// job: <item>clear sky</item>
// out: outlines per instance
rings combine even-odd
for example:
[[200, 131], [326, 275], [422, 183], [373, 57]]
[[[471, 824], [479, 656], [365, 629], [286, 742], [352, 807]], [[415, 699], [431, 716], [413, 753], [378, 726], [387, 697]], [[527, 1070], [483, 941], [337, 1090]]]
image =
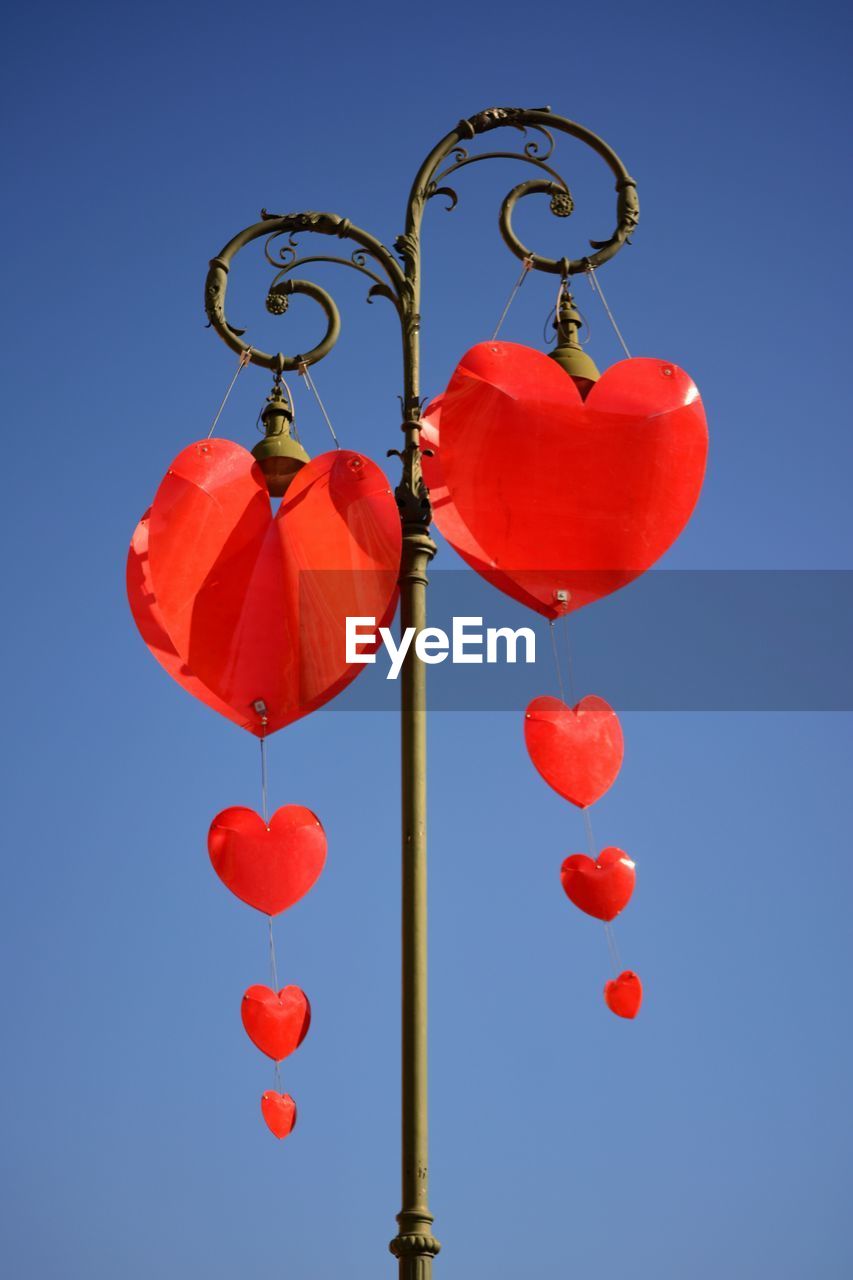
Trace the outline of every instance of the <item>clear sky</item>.
[[[263, 919], [231, 898], [211, 872], [204, 841], [210, 818], [227, 804], [259, 804], [257, 744], [183, 694], [150, 659], [128, 615], [122, 578], [128, 537], [173, 455], [207, 430], [236, 361], [203, 323], [202, 288], [208, 259], [261, 210], [333, 209], [392, 241], [419, 161], [460, 117], [497, 104], [548, 105], [604, 135], [638, 179], [642, 216], [635, 244], [602, 272], [602, 283], [632, 350], [681, 363], [701, 386], [712, 434], [710, 471], [697, 515], [663, 567], [685, 569], [850, 569], [849, 297], [849, 11], [839, 3], [774, 8], [759, 3], [467, 6], [439, 1], [428, 6], [23, 5], [6, 16], [3, 334], [5, 435], [5, 767], [0, 1232], [5, 1271], [23, 1280], [388, 1276], [398, 1190], [398, 825], [396, 721], [391, 713], [326, 711], [284, 731], [271, 744], [272, 801], [314, 807], [330, 835], [328, 868], [313, 894], [278, 923], [279, 974], [309, 992], [315, 1025], [284, 1073], [301, 1111], [295, 1135], [278, 1145], [257, 1114], [272, 1073], [240, 1028], [240, 994], [268, 976]], [[850, 1274], [850, 713], [626, 710], [626, 766], [594, 817], [597, 835], [637, 858], [640, 887], [616, 931], [624, 960], [643, 975], [647, 1004], [632, 1025], [609, 1016], [599, 994], [609, 966], [601, 929], [569, 907], [556, 879], [562, 857], [585, 847], [581, 817], [540, 782], [524, 752], [519, 708], [433, 715], [430, 728], [432, 1204], [444, 1250], [435, 1277], [582, 1276], [606, 1280], [837, 1280]], [[490, 334], [519, 269], [496, 232], [499, 200], [528, 171], [497, 163], [460, 174], [456, 212], [429, 211], [425, 246], [424, 391], [439, 392], [465, 348]], [[317, 275], [340, 299], [345, 333], [316, 379], [342, 440], [379, 460], [398, 443], [399, 351], [390, 307], [366, 308], [356, 275]], [[559, 153], [579, 206], [569, 224], [532, 209], [518, 216], [547, 253], [574, 253], [612, 228], [610, 175], [566, 140]], [[317, 333], [308, 303], [279, 321], [263, 314], [251, 271], [233, 294], [232, 315], [270, 343], [303, 350]], [[528, 281], [503, 329], [506, 338], [539, 346], [554, 282]], [[250, 445], [268, 378], [245, 372], [220, 422], [220, 433]], [[583, 280], [593, 356], [605, 367], [620, 350]], [[301, 435], [313, 454], [328, 446], [316, 407], [296, 388]], [[587, 689], [581, 653], [594, 614], [576, 620], [581, 691], [609, 695], [606, 667]], [[815, 654], [788, 648], [792, 685]], [[630, 636], [630, 594], [608, 616]], [[718, 625], [729, 641], [742, 623], [735, 608]], [[744, 662], [755, 662], [756, 635], [744, 631]], [[459, 563], [443, 544], [435, 570]], [[555, 692], [547, 663], [537, 692]]]

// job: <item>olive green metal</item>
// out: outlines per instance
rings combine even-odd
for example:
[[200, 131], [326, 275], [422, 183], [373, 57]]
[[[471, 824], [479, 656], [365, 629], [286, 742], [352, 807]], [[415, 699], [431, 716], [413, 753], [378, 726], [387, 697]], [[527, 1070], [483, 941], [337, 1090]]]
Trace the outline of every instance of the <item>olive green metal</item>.
[[554, 325], [558, 338], [557, 345], [549, 354], [569, 375], [577, 381], [590, 384], [598, 380], [600, 373], [593, 360], [584, 350], [579, 341], [579, 330], [583, 322], [580, 314], [575, 307], [571, 293], [564, 289], [561, 293]]
[[264, 438], [252, 449], [252, 453], [261, 466], [271, 497], [282, 497], [297, 472], [309, 462], [310, 458], [300, 442], [291, 435], [293, 419], [292, 407], [284, 395], [280, 385], [277, 381], [260, 417], [266, 432]]
[[[292, 269], [312, 263], [332, 263], [356, 269], [371, 281], [367, 300], [382, 296], [393, 303], [401, 323], [404, 448], [390, 451], [402, 460], [402, 475], [395, 491], [403, 532], [400, 584], [402, 629], [426, 627], [427, 566], [437, 550], [429, 534], [432, 512], [421, 469], [420, 312], [421, 284], [421, 231], [424, 211], [431, 198], [443, 196], [452, 210], [459, 197], [444, 179], [463, 168], [486, 159], [514, 159], [537, 168], [542, 176], [516, 186], [504, 200], [500, 213], [500, 232], [511, 251], [540, 271], [567, 276], [604, 264], [618, 252], [638, 223], [636, 185], [614, 152], [595, 133], [544, 108], [492, 108], [460, 121], [429, 153], [416, 175], [409, 194], [403, 233], [393, 242], [396, 255], [381, 242], [339, 215], [319, 212], [267, 215], [230, 241], [210, 265], [204, 300], [211, 325], [234, 352], [249, 353], [250, 362], [280, 373], [322, 360], [335, 344], [340, 329], [337, 310], [329, 295], [318, 287], [291, 278]], [[402, 1205], [397, 1217], [399, 1230], [389, 1247], [399, 1261], [399, 1280], [431, 1280], [432, 1262], [440, 1247], [433, 1235], [428, 1193], [426, 753], [426, 668], [409, 646], [401, 677], [402, 856]], [[549, 194], [552, 214], [565, 219], [575, 206], [567, 183], [550, 163], [557, 132], [568, 134], [596, 151], [616, 177], [617, 225], [609, 239], [589, 242], [594, 253], [580, 258], [552, 259], [530, 251], [513, 231], [512, 215], [519, 200], [531, 194]], [[245, 331], [229, 324], [224, 307], [230, 263], [240, 248], [265, 235], [265, 256], [277, 273], [266, 298], [269, 311], [282, 315], [292, 293], [305, 293], [321, 305], [327, 317], [327, 331], [320, 343], [305, 355], [266, 354], [243, 341]], [[576, 340], [580, 317], [564, 296], [557, 322], [558, 345], [552, 356], [574, 377], [592, 382], [599, 374]], [[504, 127], [531, 134], [521, 150], [469, 155], [466, 145], [482, 134]], [[296, 237], [308, 232], [350, 241], [356, 246], [349, 259], [334, 255], [299, 256]]]

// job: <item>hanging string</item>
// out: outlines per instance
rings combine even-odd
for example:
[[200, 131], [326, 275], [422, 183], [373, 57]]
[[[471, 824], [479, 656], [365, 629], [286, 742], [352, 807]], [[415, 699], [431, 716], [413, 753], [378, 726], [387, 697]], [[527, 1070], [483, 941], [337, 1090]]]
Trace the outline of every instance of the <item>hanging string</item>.
[[341, 445], [335, 432], [328, 414], [311, 376], [307, 362], [303, 361], [298, 365], [298, 372], [300, 376], [304, 378], [307, 385], [314, 396], [334, 442], [336, 449], [340, 449]]
[[269, 952], [271, 976], [274, 990], [278, 992], [278, 981], [276, 955], [273, 928], [273, 918], [270, 914], [268, 918], [269, 934]]
[[281, 1064], [277, 1059], [274, 1063], [274, 1087], [276, 1092], [281, 1093], [282, 1091]]
[[597, 854], [591, 820], [588, 807], [585, 807], [582, 811], [590, 856], [594, 861], [597, 857]]
[[555, 624], [553, 620], [549, 620], [549, 626], [550, 632], [558, 685], [561, 699], [565, 703], [565, 694], [560, 663], [559, 659], [556, 639]]
[[266, 736], [261, 736], [260, 741], [261, 773], [261, 783], [262, 815], [265, 825], [268, 825], [269, 820], [268, 803], [268, 778], [267, 763], [266, 740]]
[[574, 668], [569, 627], [569, 617], [567, 613], [564, 617], [564, 629], [566, 645], [567, 671], [567, 677], [570, 696], [573, 705], [575, 703], [577, 695], [574, 674]]
[[240, 356], [237, 369], [234, 374], [207, 434], [207, 439], [211, 438], [230, 395], [242, 370], [247, 366], [251, 359], [253, 348], [249, 346]]
[[614, 970], [614, 976], [618, 977], [622, 970], [622, 963], [611, 922], [607, 921], [604, 926], [605, 935], [611, 960]]
[[593, 292], [597, 292], [616, 335], [627, 358], [631, 358], [630, 352], [604, 295], [592, 264], [588, 264], [586, 271]]
[[533, 265], [533, 259], [527, 256], [523, 261], [523, 265], [521, 273], [513, 288], [505, 305], [491, 339], [493, 342], [497, 337], [499, 332], [515, 299], [527, 276]]

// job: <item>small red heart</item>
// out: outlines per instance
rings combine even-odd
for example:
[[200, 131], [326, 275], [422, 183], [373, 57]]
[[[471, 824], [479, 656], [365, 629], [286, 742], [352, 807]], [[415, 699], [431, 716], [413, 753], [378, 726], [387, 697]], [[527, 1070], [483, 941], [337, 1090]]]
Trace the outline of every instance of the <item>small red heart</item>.
[[572, 708], [556, 697], [538, 696], [528, 706], [525, 715], [525, 742], [532, 762], [545, 781], [560, 795], [578, 807], [585, 808], [595, 803], [613, 784], [621, 768], [624, 748], [621, 727], [615, 712], [604, 699], [589, 694]]
[[614, 919], [629, 902], [635, 887], [635, 865], [622, 850], [615, 847], [606, 847], [595, 860], [583, 854], [574, 854], [564, 860], [561, 870], [561, 881], [565, 892], [572, 902], [584, 912], [596, 918], [606, 921]]
[[633, 1019], [639, 1011], [642, 1002], [643, 992], [642, 984], [638, 975], [632, 971], [626, 969], [615, 979], [607, 982], [604, 989], [604, 997], [608, 1007], [617, 1016], [628, 1019]]
[[287, 1057], [302, 1043], [309, 1029], [311, 1015], [309, 1002], [303, 991], [297, 986], [288, 986], [277, 992], [264, 985], [252, 985], [244, 994], [241, 1006], [242, 1022], [249, 1037], [259, 1050], [275, 1061], [280, 1061]]
[[319, 819], [307, 807], [288, 805], [277, 810], [267, 825], [256, 811], [241, 807], [227, 808], [214, 818], [208, 834], [208, 852], [215, 871], [226, 886], [241, 900], [263, 913], [274, 916], [290, 907], [311, 889], [323, 869], [327, 845], [325, 833]]
[[282, 1094], [271, 1089], [263, 1094], [261, 1100], [261, 1108], [263, 1117], [269, 1129], [277, 1138], [282, 1139], [288, 1136], [295, 1126], [297, 1115], [295, 1102], [289, 1094]]
[[379, 467], [362, 455], [344, 449], [315, 458], [298, 472], [273, 516], [264, 475], [250, 453], [232, 441], [217, 439], [192, 443], [175, 458], [131, 541], [127, 571], [128, 598], [136, 624], [155, 657], [186, 690], [259, 737], [269, 734], [318, 708], [342, 691], [365, 668], [363, 662], [346, 662], [346, 618], [355, 615], [374, 616], [378, 627], [389, 623], [396, 607], [401, 541], [400, 518], [389, 483]]
[[493, 585], [552, 619], [622, 587], [653, 565], [673, 543], [689, 520], [702, 486], [707, 452], [707, 422], [697, 388], [686, 373], [669, 362], [641, 357], [622, 361], [606, 370], [584, 398], [571, 378], [546, 354], [517, 344], [492, 341], [475, 346], [459, 361], [446, 390], [425, 416], [421, 442], [433, 452], [423, 460], [424, 477], [435, 500], [435, 523], [454, 548]]

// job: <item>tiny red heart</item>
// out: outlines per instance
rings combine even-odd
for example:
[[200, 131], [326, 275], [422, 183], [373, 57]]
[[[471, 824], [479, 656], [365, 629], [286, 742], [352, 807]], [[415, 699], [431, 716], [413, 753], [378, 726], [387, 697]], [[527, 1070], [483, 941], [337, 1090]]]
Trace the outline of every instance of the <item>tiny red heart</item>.
[[638, 975], [632, 971], [626, 969], [616, 979], [606, 982], [604, 990], [604, 997], [608, 1007], [617, 1016], [627, 1019], [633, 1019], [637, 1014], [641, 1006], [643, 994], [642, 984]]
[[292, 1097], [288, 1094], [282, 1094], [271, 1089], [263, 1094], [261, 1100], [261, 1108], [263, 1117], [269, 1129], [277, 1138], [282, 1139], [288, 1136], [294, 1128], [297, 1116], [296, 1105]]
[[530, 758], [543, 779], [560, 795], [578, 807], [585, 808], [595, 803], [613, 784], [621, 768], [624, 750], [622, 730], [616, 713], [604, 699], [589, 694], [572, 708], [556, 697], [547, 696], [537, 697], [528, 705], [525, 715], [525, 741]]
[[310, 890], [322, 871], [326, 855], [326, 836], [319, 819], [309, 809], [296, 805], [287, 805], [277, 810], [267, 825], [254, 810], [241, 807], [229, 807], [214, 818], [208, 836], [209, 855], [215, 871], [226, 886], [240, 899], [261, 912], [273, 916], [289, 908]]
[[297, 986], [288, 986], [277, 992], [264, 985], [252, 985], [244, 994], [241, 1006], [242, 1022], [249, 1037], [258, 1049], [275, 1061], [282, 1061], [302, 1043], [309, 1029], [311, 1015], [309, 1002], [304, 992]]
[[635, 864], [622, 850], [615, 847], [608, 847], [601, 852], [596, 860], [582, 854], [571, 855], [564, 860], [561, 870], [561, 881], [565, 892], [572, 902], [584, 912], [596, 918], [606, 921], [614, 919], [629, 902], [635, 888]]

